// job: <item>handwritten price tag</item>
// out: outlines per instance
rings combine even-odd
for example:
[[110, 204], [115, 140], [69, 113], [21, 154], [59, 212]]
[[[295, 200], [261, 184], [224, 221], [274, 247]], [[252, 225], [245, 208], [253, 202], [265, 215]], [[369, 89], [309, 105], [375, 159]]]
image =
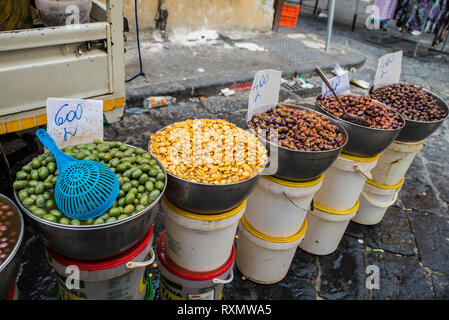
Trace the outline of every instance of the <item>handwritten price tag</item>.
[[103, 140], [103, 100], [83, 100], [71, 99], [47, 98], [47, 131], [55, 141], [59, 148], [63, 148], [70, 145], [88, 143], [96, 139]]
[[[344, 72], [344, 73], [329, 80], [329, 82], [336, 93], [338, 95], [342, 95], [349, 94], [350, 92], [350, 85], [348, 72]], [[332, 93], [323, 81], [322, 84], [322, 95], [325, 96], [332, 95]]]
[[282, 72], [275, 70], [262, 70], [257, 72], [254, 78], [248, 101], [248, 110], [246, 120], [249, 121], [254, 113], [260, 113], [265, 111], [274, 106], [278, 103], [279, 98], [280, 82]]
[[374, 89], [399, 82], [401, 73], [402, 63], [403, 51], [398, 51], [398, 52], [387, 54], [381, 57], [378, 61], [378, 66], [375, 77], [374, 84]]

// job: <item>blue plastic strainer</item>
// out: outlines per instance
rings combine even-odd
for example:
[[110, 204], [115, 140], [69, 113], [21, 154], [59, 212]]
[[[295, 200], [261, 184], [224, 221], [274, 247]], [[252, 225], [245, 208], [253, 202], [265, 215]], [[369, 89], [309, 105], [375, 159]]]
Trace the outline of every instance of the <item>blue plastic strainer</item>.
[[94, 218], [102, 214], [110, 208], [118, 196], [119, 188], [119, 182], [117, 177], [113, 171], [105, 165], [97, 161], [85, 160], [78, 160], [67, 155], [58, 148], [55, 142], [47, 132], [43, 129], [38, 129], [36, 134], [42, 143], [55, 157], [58, 170], [58, 175], [55, 187], [55, 202], [60, 211], [69, 217], [82, 220], [86, 220]]

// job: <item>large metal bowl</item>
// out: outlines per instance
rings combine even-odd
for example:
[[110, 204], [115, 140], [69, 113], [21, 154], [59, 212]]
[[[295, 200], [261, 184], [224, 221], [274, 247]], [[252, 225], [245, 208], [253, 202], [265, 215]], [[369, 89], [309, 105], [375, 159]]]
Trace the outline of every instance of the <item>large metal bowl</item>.
[[21, 258], [23, 251], [23, 247], [22, 242], [24, 234], [24, 221], [19, 209], [12, 200], [5, 196], [0, 193], [0, 199], [8, 203], [16, 212], [20, 220], [20, 231], [18, 239], [16, 244], [8, 257], [0, 266], [0, 300], [4, 300], [13, 286], [16, 280], [17, 275], [19, 271]]
[[[89, 261], [107, 259], [121, 254], [129, 250], [143, 238], [151, 227], [158, 212], [160, 207], [160, 202], [165, 190], [167, 184], [166, 182], [164, 189], [156, 200], [150, 205], [140, 212], [122, 220], [98, 225], [83, 225], [79, 226], [65, 225], [47, 221], [33, 214], [21, 204], [16, 191], [15, 196], [17, 202], [21, 208], [26, 214], [29, 223], [42, 242], [48, 247], [60, 255], [76, 260], [85, 261]], [[165, 180], [167, 183], [167, 174], [161, 163], [156, 159], [157, 163], [162, 169], [165, 175]]]
[[[348, 134], [344, 127], [330, 117], [326, 117], [330, 122], [338, 127], [339, 131], [344, 135], [345, 142], [341, 147], [326, 151], [302, 151], [289, 149], [270, 142], [263, 137], [259, 136], [259, 138], [267, 147], [269, 154], [271, 154], [277, 150], [278, 160], [277, 171], [273, 175], [278, 178], [291, 181], [305, 181], [312, 180], [319, 177], [322, 173], [326, 171], [338, 157], [348, 141]], [[315, 110], [305, 107], [287, 104], [281, 104], [281, 105], [302, 110], [305, 110], [321, 114]], [[254, 132], [251, 128], [250, 130]]]
[[[176, 176], [167, 171], [168, 178], [165, 193], [165, 197], [174, 205], [189, 212], [201, 214], [215, 214], [228, 211], [238, 206], [245, 200], [255, 187], [259, 178], [268, 162], [268, 159], [264, 166], [257, 174], [250, 178], [245, 180], [233, 183], [221, 185], [199, 183], [190, 181]], [[148, 145], [148, 150], [151, 150], [151, 139]], [[165, 129], [167, 126], [161, 129]]]
[[321, 94], [316, 97], [316, 104], [320, 111], [336, 120], [339, 123], [347, 130], [349, 138], [347, 143], [343, 150], [344, 153], [361, 157], [373, 157], [385, 150], [396, 138], [405, 124], [403, 117], [396, 111], [382, 103], [376, 100], [375, 101], [398, 115], [402, 120], [402, 127], [392, 130], [379, 129], [371, 128], [353, 123], [339, 118], [322, 108], [318, 102], [321, 96]]
[[[440, 120], [434, 121], [419, 121], [408, 119], [404, 117], [403, 118], [405, 121], [405, 125], [396, 138], [397, 141], [406, 142], [417, 142], [425, 139], [438, 129], [438, 128], [447, 118], [449, 114], [449, 109], [447, 104], [445, 101], [435, 94], [426, 89], [422, 88], [422, 90], [434, 97], [437, 101], [440, 107], [445, 110], [446, 116]], [[369, 90], [369, 94], [371, 94], [373, 90], [373, 86], [371, 86]]]
[[215, 214], [231, 210], [239, 205], [245, 200], [255, 187], [263, 169], [258, 174], [246, 180], [230, 184], [218, 185], [198, 183], [190, 181], [180, 178], [168, 173], [168, 181], [165, 196], [171, 203], [178, 207], [190, 212], [202, 214]]

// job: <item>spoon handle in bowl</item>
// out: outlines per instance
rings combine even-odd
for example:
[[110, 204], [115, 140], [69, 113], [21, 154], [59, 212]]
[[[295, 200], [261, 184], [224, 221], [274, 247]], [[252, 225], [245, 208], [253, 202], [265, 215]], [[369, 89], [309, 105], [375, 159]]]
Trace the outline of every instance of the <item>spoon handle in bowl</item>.
[[60, 172], [64, 171], [65, 167], [71, 162], [75, 161], [79, 161], [77, 159], [73, 158], [61, 151], [57, 145], [56, 144], [53, 138], [43, 129], [39, 129], [35, 132], [37, 136], [41, 142], [55, 157], [57, 164], [58, 169]]

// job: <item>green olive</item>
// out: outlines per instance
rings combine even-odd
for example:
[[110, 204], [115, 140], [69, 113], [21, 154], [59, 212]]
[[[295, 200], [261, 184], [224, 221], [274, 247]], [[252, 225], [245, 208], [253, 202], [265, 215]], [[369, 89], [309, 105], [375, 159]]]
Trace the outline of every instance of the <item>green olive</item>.
[[157, 174], [156, 179], [156, 180], [160, 181], [164, 181], [165, 177], [165, 174], [162, 172], [161, 172]]
[[136, 169], [132, 174], [133, 179], [138, 179], [142, 174], [143, 173], [141, 169]]
[[23, 205], [26, 207], [29, 207], [33, 205], [35, 202], [35, 200], [33, 198], [29, 197], [27, 199], [26, 197], [23, 201]]
[[157, 181], [154, 185], [155, 188], [161, 191], [162, 191], [165, 185], [163, 182], [159, 181]]
[[59, 218], [63, 217], [63, 216], [62, 212], [57, 209], [54, 209], [50, 211], [50, 214], [54, 215], [55, 217]]
[[32, 166], [30, 165], [26, 165], [22, 167], [22, 170], [26, 172], [26, 173], [30, 173], [32, 170]]
[[13, 184], [13, 188], [16, 190], [20, 190], [25, 188], [27, 186], [28, 182], [29, 181], [23, 180], [16, 180]]
[[117, 219], [116, 217], [115, 217], [111, 217], [107, 219], [106, 222], [107, 223], [113, 222], [118, 220]]
[[155, 200], [160, 195], [160, 191], [157, 189], [156, 189], [152, 191], [149, 196], [151, 200]]
[[32, 161], [31, 166], [32, 164], [32, 168], [36, 169], [42, 166], [42, 163], [40, 159], [36, 158], [35, 157]]
[[69, 223], [70, 225], [70, 219], [66, 217], [62, 217], [61, 219], [60, 217], [59, 223], [68, 225]]
[[35, 190], [35, 194], [41, 194], [45, 191], [45, 187], [43, 182], [40, 182], [36, 185]]
[[34, 215], [42, 217], [48, 213], [42, 208], [38, 208], [34, 210], [33, 213]]
[[43, 220], [44, 219], [51, 222], [55, 222], [57, 219], [54, 215], [50, 214], [46, 214], [43, 216]]
[[36, 200], [35, 202], [37, 206], [42, 208], [45, 207], [46, 201], [45, 197], [43, 195], [39, 195]]
[[136, 206], [136, 210], [135, 208], [136, 212], [140, 212], [144, 210], [145, 209], [145, 205], [139, 204], [137, 205]]
[[134, 203], [135, 198], [135, 194], [130, 192], [126, 195], [125, 199], [125, 203], [128, 204], [130, 204]]
[[24, 171], [20, 171], [16, 173], [16, 178], [19, 180], [28, 180], [29, 176], [29, 174]]
[[122, 215], [122, 210], [121, 210], [118, 208], [113, 208], [109, 210], [109, 215], [112, 217], [116, 217], [120, 215], [121, 213]]
[[127, 192], [132, 188], [132, 184], [128, 182], [126, 182], [121, 188], [121, 190], [125, 191], [123, 192]]
[[28, 191], [27, 193], [26, 189], [23, 189], [19, 191], [18, 194], [19, 199], [23, 201], [23, 200], [29, 196]]
[[54, 173], [56, 169], [56, 164], [53, 162], [49, 162], [47, 165], [47, 167], [50, 173]]
[[81, 224], [80, 220], [76, 219], [72, 219], [71, 221], [71, 225], [76, 225], [77, 226], [81, 225]]
[[121, 214], [118, 218], [118, 220], [120, 220], [128, 218], [128, 215], [126, 214]]
[[42, 167], [38, 170], [38, 174], [41, 180], [45, 180], [48, 176], [50, 172], [48, 168], [46, 167]]
[[153, 191], [154, 190], [154, 186], [153, 182], [149, 181], [148, 180], [145, 184], [145, 189], [149, 192]]
[[128, 214], [132, 213], [135, 209], [134, 205], [132, 204], [127, 204], [124, 208], [124, 214]]

